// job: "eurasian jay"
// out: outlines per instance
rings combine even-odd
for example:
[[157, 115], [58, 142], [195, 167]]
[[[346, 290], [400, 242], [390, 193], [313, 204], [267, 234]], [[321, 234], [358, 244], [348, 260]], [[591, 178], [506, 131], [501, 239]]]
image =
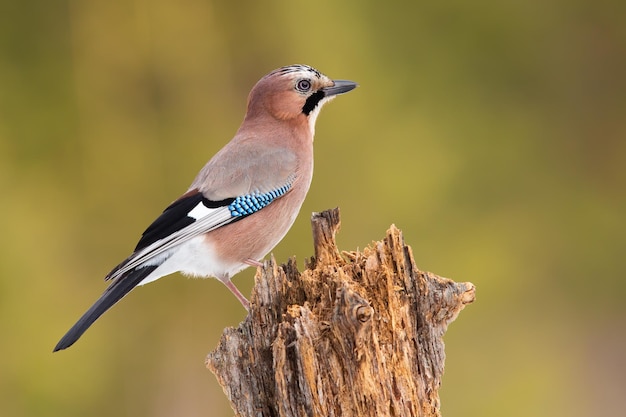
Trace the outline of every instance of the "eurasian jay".
[[105, 312], [138, 285], [143, 285], [175, 272], [202, 277], [215, 277], [225, 284], [247, 310], [248, 301], [230, 280], [232, 276], [249, 266], [262, 266], [261, 261], [284, 237], [294, 222], [310, 186], [313, 170], [313, 141], [316, 119], [322, 106], [337, 95], [351, 91], [358, 85], [351, 81], [333, 80], [311, 67], [303, 65], [292, 65], [277, 69], [259, 80], [249, 94], [246, 115], [234, 138], [219, 151], [201, 170], [187, 191], [170, 205], [144, 232], [133, 253], [105, 277], [112, 282], [99, 299], [60, 340], [53, 351], [68, 349]]

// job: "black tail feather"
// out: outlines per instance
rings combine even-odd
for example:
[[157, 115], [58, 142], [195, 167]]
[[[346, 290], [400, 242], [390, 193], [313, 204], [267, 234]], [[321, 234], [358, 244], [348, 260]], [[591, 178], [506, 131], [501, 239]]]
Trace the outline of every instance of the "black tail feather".
[[153, 271], [159, 265], [154, 265], [137, 269], [118, 279], [111, 284], [94, 304], [60, 340], [54, 349], [54, 352], [67, 348], [74, 344], [91, 325], [104, 313], [128, 293]]

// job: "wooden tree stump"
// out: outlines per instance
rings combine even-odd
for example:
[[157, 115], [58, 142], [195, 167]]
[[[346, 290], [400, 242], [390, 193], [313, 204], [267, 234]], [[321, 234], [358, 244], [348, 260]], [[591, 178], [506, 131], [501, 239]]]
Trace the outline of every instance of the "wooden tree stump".
[[307, 263], [304, 271], [299, 273], [294, 259], [279, 267], [273, 257], [257, 271], [249, 316], [236, 328], [226, 329], [217, 348], [207, 356], [206, 365], [216, 376], [231, 402], [237, 416], [440, 416], [439, 388], [444, 368], [445, 353], [442, 338], [448, 325], [466, 305], [474, 301], [476, 288], [470, 283], [457, 283], [416, 268], [410, 246], [405, 245], [401, 231], [392, 225], [383, 241], [376, 242], [362, 251], [339, 253], [334, 239], [339, 227], [339, 209], [312, 215], [315, 256]]

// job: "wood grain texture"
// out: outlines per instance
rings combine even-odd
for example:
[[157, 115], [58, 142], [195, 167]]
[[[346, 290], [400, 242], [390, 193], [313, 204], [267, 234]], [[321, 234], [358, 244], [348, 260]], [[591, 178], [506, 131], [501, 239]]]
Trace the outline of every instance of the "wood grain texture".
[[299, 272], [294, 259], [279, 267], [273, 257], [256, 274], [249, 316], [236, 328], [226, 329], [217, 348], [207, 356], [206, 365], [217, 377], [238, 416], [440, 416], [440, 405], [438, 391], [444, 369], [445, 352], [442, 338], [448, 326], [466, 305], [474, 301], [475, 289], [471, 283], [457, 283], [416, 268], [410, 246], [405, 245], [401, 231], [392, 225], [384, 239], [358, 252], [339, 252], [334, 237], [340, 226], [338, 209], [313, 214], [312, 222], [316, 256], [307, 262], [303, 272]]

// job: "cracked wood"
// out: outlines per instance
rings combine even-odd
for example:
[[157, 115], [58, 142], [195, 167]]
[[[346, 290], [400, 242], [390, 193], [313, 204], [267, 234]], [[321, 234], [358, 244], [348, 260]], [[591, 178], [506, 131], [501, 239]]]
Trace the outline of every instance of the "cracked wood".
[[217, 377], [238, 416], [440, 416], [439, 388], [444, 368], [445, 353], [442, 338], [448, 326], [465, 306], [474, 301], [475, 289], [471, 283], [459, 283], [417, 269], [411, 249], [405, 244], [401, 231], [392, 225], [384, 239], [360, 251], [339, 253], [334, 237], [340, 225], [338, 208], [312, 215], [315, 257], [307, 261], [305, 269], [299, 273], [295, 260], [279, 266], [273, 257], [257, 271], [249, 316], [236, 328], [226, 328], [218, 347], [207, 356], [206, 365]]

